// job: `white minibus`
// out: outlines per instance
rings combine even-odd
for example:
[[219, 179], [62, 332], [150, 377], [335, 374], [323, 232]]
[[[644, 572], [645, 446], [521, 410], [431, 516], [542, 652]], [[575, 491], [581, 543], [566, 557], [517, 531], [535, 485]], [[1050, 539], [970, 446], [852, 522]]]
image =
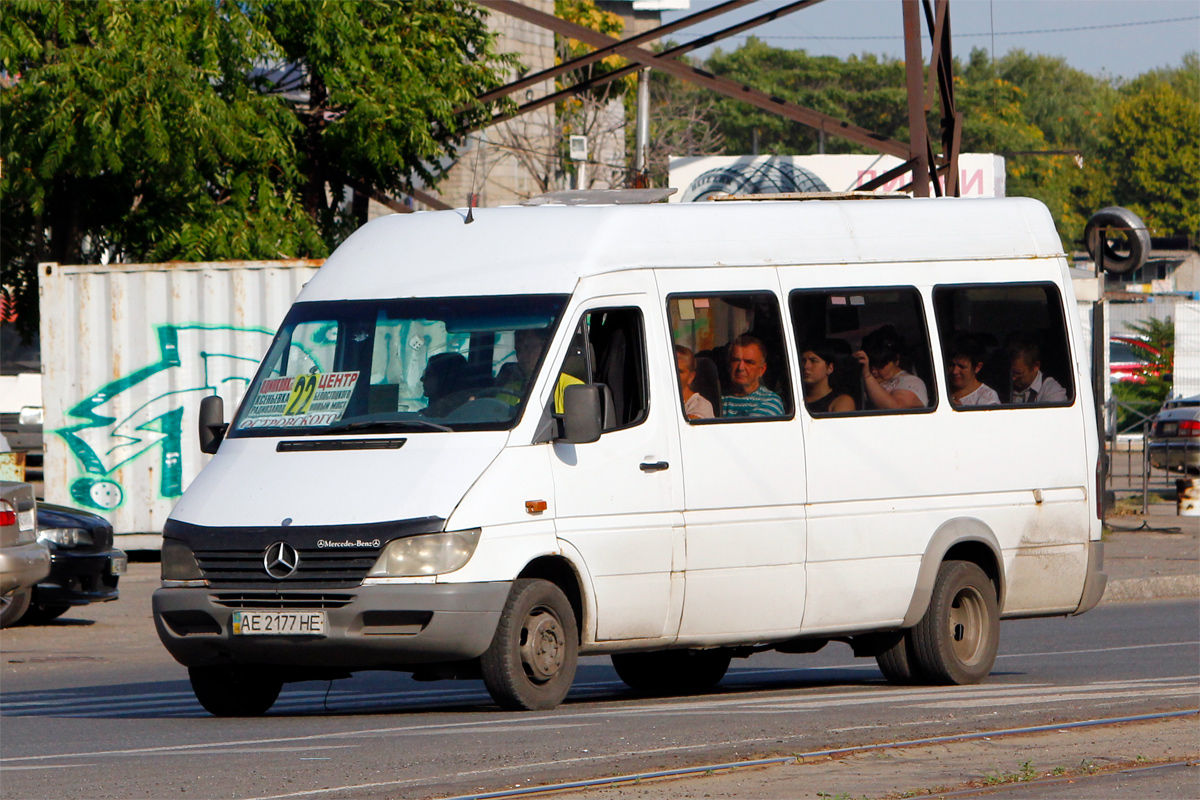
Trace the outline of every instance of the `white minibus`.
[[337, 249], [301, 292], [228, 424], [218, 395], [204, 399], [200, 447], [214, 456], [178, 503], [165, 527], [154, 613], [160, 639], [188, 672], [198, 700], [214, 715], [261, 715], [288, 681], [335, 678], [368, 669], [409, 671], [419, 678], [480, 678], [503, 709], [547, 709], [564, 700], [580, 655], [608, 654], [621, 680], [642, 693], [695, 693], [715, 686], [734, 658], [772, 649], [801, 655], [841, 640], [896, 682], [966, 684], [986, 678], [996, 657], [1000, 619], [1083, 613], [1104, 593], [1095, 410], [1067, 261], [1047, 209], [1029, 199], [855, 199], [505, 207], [386, 216], [366, 224]]

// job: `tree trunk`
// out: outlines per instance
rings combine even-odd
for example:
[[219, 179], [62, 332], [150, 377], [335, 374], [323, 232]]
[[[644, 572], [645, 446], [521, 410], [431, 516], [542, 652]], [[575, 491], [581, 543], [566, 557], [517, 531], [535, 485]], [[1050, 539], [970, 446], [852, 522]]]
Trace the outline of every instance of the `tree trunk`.
[[324, 114], [326, 110], [327, 90], [320, 76], [310, 73], [310, 98], [303, 149], [306, 157], [308, 177], [303, 190], [303, 205], [306, 212], [319, 225], [327, 209], [325, 186], [324, 163], [321, 136], [325, 123]]

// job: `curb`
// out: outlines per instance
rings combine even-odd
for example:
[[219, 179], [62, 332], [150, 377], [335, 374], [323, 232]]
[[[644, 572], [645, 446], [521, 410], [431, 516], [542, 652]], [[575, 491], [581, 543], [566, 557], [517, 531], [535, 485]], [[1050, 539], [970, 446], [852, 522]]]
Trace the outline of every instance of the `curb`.
[[1109, 583], [1100, 602], [1102, 604], [1154, 599], [1181, 598], [1200, 598], [1200, 575], [1175, 575], [1113, 581]]

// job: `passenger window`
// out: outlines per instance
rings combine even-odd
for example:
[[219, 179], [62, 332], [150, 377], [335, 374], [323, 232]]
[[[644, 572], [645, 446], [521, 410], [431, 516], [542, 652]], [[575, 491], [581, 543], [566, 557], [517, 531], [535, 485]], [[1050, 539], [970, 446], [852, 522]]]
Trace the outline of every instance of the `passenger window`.
[[928, 411], [936, 406], [936, 393], [927, 330], [920, 296], [915, 288], [851, 289], [793, 292], [789, 299], [799, 350], [805, 406], [813, 417], [850, 413]]
[[952, 406], [960, 411], [1033, 405], [1070, 406], [1074, 399], [1073, 369], [1060, 294], [1053, 284], [1008, 284], [978, 286], [936, 286], [933, 297], [947, 375], [947, 392]]
[[748, 292], [713, 295], [671, 295], [667, 302], [684, 413], [690, 423], [720, 420], [752, 421], [757, 419], [784, 418], [792, 416], [793, 402], [778, 304], [774, 294]]
[[569, 351], [559, 371], [553, 401], [555, 415], [563, 412], [563, 396], [567, 385], [594, 383], [601, 387], [603, 411], [603, 431], [616, 430], [638, 424], [646, 418], [649, 402], [645, 364], [645, 338], [641, 310], [634, 308], [610, 308], [587, 311], [577, 324]]

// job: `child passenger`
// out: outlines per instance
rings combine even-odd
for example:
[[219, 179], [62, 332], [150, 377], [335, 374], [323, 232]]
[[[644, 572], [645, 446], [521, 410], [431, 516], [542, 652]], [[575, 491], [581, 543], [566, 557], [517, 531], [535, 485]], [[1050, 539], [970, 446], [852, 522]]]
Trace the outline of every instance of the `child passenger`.
[[675, 351], [679, 381], [684, 404], [684, 411], [687, 419], [706, 419], [715, 417], [714, 410], [709, 400], [699, 393], [693, 390], [692, 385], [695, 378], [695, 359], [693, 351], [686, 347], [676, 344]]

